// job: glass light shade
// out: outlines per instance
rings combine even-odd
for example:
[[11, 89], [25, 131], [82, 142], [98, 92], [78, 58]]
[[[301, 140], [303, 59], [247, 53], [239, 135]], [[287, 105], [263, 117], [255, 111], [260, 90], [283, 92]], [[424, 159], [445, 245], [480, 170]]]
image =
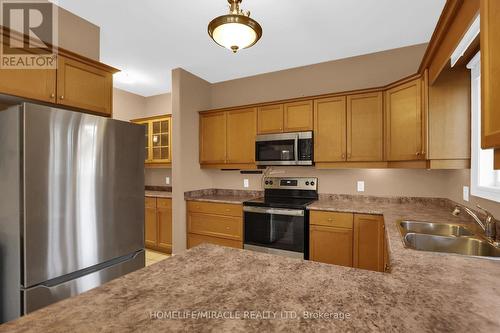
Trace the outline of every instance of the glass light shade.
[[247, 48], [254, 45], [262, 36], [262, 29], [258, 23], [249, 17], [241, 15], [225, 15], [216, 18], [208, 25], [208, 33], [216, 43], [235, 52], [241, 49]]
[[254, 44], [257, 38], [257, 34], [253, 29], [246, 25], [238, 23], [229, 23], [218, 26], [214, 30], [213, 35], [213, 39], [220, 45], [226, 48], [231, 50], [235, 48], [237, 50], [246, 48]]

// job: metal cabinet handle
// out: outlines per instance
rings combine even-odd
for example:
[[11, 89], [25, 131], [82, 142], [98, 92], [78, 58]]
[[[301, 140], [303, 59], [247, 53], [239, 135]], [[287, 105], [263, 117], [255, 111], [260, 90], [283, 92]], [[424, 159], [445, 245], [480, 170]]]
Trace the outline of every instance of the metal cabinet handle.
[[55, 98], [55, 94], [53, 92], [50, 96], [50, 98]]
[[345, 159], [345, 154], [342, 154], [341, 157], [343, 159]]
[[61, 95], [60, 98], [62, 100], [64, 100], [65, 96], [64, 98], [64, 95]]
[[420, 156], [421, 153], [420, 152], [416, 152], [416, 156]]

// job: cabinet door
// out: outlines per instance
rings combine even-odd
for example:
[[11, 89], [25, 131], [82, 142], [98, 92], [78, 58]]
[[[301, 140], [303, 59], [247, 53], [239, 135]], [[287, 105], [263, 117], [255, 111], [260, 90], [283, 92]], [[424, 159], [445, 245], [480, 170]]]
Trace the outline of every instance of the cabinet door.
[[383, 103], [382, 92], [378, 93], [373, 93], [347, 96], [347, 161], [383, 161]]
[[254, 108], [232, 111], [227, 112], [227, 163], [232, 163], [251, 164], [255, 162], [255, 142], [257, 126], [257, 110]]
[[97, 68], [62, 56], [58, 56], [57, 83], [57, 103], [63, 105], [92, 111], [103, 115], [110, 116], [112, 112], [112, 95], [113, 83], [112, 74], [103, 70]]
[[145, 243], [146, 247], [153, 248], [157, 247], [157, 225], [156, 202], [156, 198], [145, 198]]
[[331, 98], [316, 100], [314, 102], [314, 142], [315, 146], [314, 156], [315, 162], [333, 162], [346, 160], [346, 97]]
[[289, 132], [308, 131], [313, 130], [313, 101], [305, 101], [303, 102], [288, 103], [284, 104], [284, 132]]
[[274, 133], [278, 133], [283, 132], [284, 123], [283, 104], [275, 105], [261, 107], [258, 108], [258, 128], [257, 130], [258, 134]]
[[215, 113], [200, 114], [200, 164], [221, 164], [225, 163], [226, 157], [226, 112], [213, 112]]
[[422, 116], [421, 81], [418, 79], [391, 89], [386, 92], [386, 140], [387, 160], [392, 161], [418, 160], [422, 158]]
[[171, 253], [172, 247], [172, 212], [171, 199], [157, 198], [157, 212], [158, 234], [158, 248], [164, 252]]
[[187, 245], [188, 249], [192, 248], [204, 243], [217, 245], [241, 249], [243, 248], [243, 243], [240, 241], [231, 240], [227, 239], [207, 236], [203, 235], [193, 234], [188, 234]]
[[480, 6], [481, 26], [480, 42], [481, 46], [481, 78], [482, 110], [481, 114], [482, 126], [482, 140], [481, 144], [483, 149], [490, 148], [500, 148], [500, 79], [500, 19], [500, 1], [496, 0], [481, 0]]
[[384, 243], [385, 237], [383, 216], [354, 214], [354, 256], [353, 265], [358, 268], [383, 272], [384, 270]]
[[56, 99], [56, 70], [7, 69], [0, 69], [0, 93], [31, 99], [42, 101], [55, 103]]
[[152, 157], [150, 162], [157, 163], [171, 163], [171, 117], [165, 117], [167, 118], [162, 118], [151, 121], [150, 129], [151, 131], [151, 155]]
[[352, 229], [317, 226], [310, 226], [310, 260], [331, 264], [346, 266], [352, 267], [353, 261], [353, 249], [352, 245], [353, 237]]

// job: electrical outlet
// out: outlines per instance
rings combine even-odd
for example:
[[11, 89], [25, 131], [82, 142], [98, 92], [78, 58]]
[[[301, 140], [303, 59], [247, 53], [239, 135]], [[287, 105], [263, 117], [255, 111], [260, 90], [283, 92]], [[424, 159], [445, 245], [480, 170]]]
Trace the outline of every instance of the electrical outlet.
[[249, 179], [245, 179], [244, 178], [243, 183], [244, 188], [248, 188], [249, 186]]
[[166, 185], [170, 185], [170, 177], [167, 176], [165, 179], [165, 181]]
[[357, 191], [360, 192], [364, 192], [365, 190], [365, 182], [363, 181], [358, 181], [357, 184]]
[[469, 200], [469, 188], [468, 186], [464, 186], [463, 189], [463, 200], [468, 202]]

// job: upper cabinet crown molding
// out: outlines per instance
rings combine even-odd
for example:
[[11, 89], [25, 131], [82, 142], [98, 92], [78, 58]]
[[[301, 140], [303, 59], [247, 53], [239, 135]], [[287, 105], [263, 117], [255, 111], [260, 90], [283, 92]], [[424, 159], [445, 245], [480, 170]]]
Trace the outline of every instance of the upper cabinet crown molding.
[[429, 69], [429, 81], [431, 85], [435, 82], [441, 72], [450, 61], [451, 56], [467, 31], [474, 21], [478, 14], [480, 9], [480, 0], [448, 0], [446, 3], [437, 25], [435, 29], [428, 47], [419, 68], [419, 73], [423, 74], [426, 69]]

